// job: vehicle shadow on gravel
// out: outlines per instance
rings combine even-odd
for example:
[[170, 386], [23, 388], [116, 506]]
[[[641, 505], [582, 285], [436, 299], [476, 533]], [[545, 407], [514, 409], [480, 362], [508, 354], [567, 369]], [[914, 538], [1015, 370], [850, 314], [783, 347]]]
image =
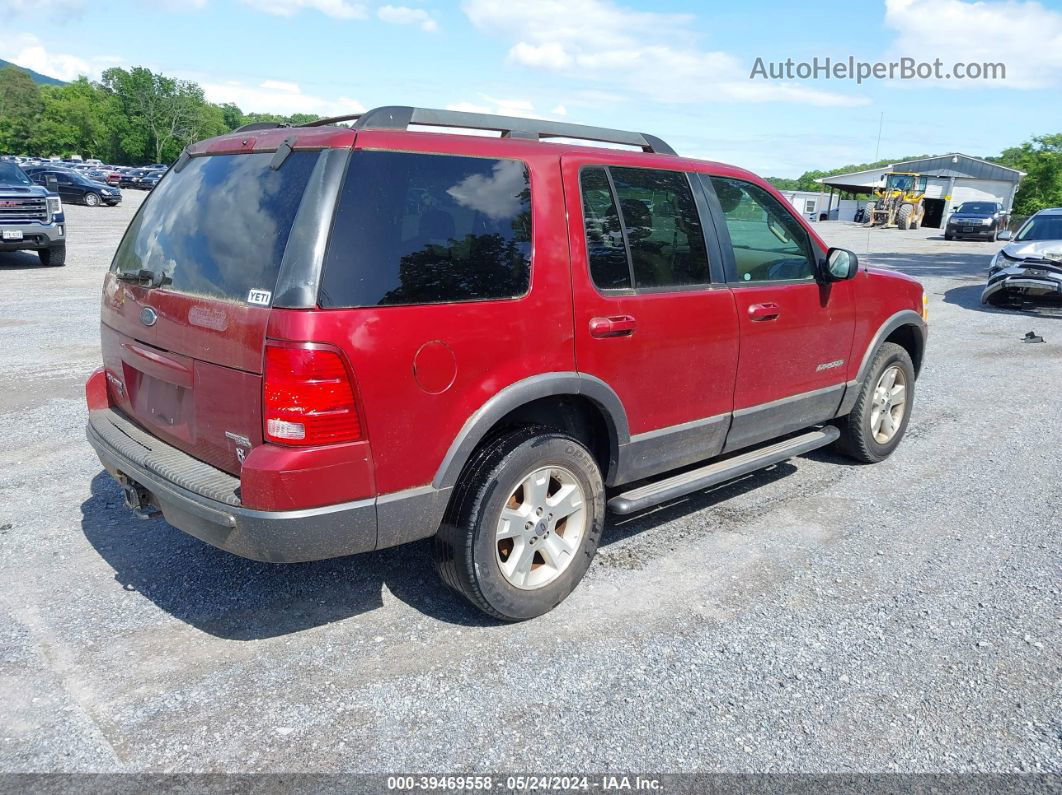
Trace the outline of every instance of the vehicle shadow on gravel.
[[115, 571], [115, 580], [126, 590], [139, 592], [169, 614], [209, 634], [232, 640], [255, 640], [285, 635], [357, 616], [383, 607], [385, 587], [393, 596], [428, 616], [450, 623], [469, 626], [489, 626], [498, 624], [441, 584], [432, 567], [429, 540], [372, 553], [302, 564], [272, 564], [247, 560], [209, 546], [158, 519], [144, 521], [134, 518], [125, 507], [118, 487], [103, 470], [91, 481], [91, 496], [81, 504], [83, 535]]
[[1000, 315], [1018, 315], [1034, 318], [1062, 319], [1062, 303], [1032, 302], [1026, 301], [1019, 305], [1004, 307], [998, 307], [982, 304], [980, 298], [984, 284], [956, 287], [946, 291], [943, 296], [944, 302], [970, 310]]
[[[81, 504], [83, 535], [115, 572], [115, 579], [125, 590], [136, 591], [173, 616], [211, 635], [232, 640], [256, 640], [286, 635], [354, 617], [384, 607], [384, 591], [433, 619], [463, 626], [487, 627], [500, 625], [441, 584], [432, 567], [430, 539], [373, 553], [302, 564], [269, 564], [244, 559], [205, 544], [160, 520], [137, 520], [126, 510], [118, 487], [103, 470], [91, 480], [91, 496]], [[787, 462], [628, 517], [609, 517], [600, 548], [699, 511], [719, 505], [719, 521], [726, 523], [742, 522], [745, 510], [730, 510], [720, 504], [785, 477], [797, 470]]]
[[0, 252], [0, 271], [37, 270], [41, 270], [48, 269], [48, 266], [44, 266], [35, 251], [22, 251], [12, 252]]

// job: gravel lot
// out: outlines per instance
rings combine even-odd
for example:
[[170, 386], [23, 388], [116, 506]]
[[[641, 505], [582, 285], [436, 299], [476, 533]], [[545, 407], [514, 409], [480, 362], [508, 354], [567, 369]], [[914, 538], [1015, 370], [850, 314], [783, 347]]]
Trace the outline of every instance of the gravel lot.
[[[83, 379], [98, 362], [98, 298], [103, 272], [143, 194], [128, 190], [120, 208], [69, 207], [69, 266], [44, 270], [32, 254], [0, 254], [0, 418], [14, 430], [0, 437], [0, 770], [11, 771], [686, 771], [1062, 771], [1060, 556], [1062, 415], [1062, 312], [986, 310], [977, 304], [992, 243], [944, 242], [938, 231], [867, 230], [847, 224], [819, 224], [826, 240], [921, 278], [930, 294], [930, 345], [908, 437], [889, 461], [869, 468], [820, 452], [611, 526], [586, 582], [560, 608], [540, 620], [517, 626], [492, 625], [436, 582], [425, 544], [318, 564], [272, 566], [230, 557], [163, 524], [132, 519], [84, 439]], [[1046, 344], [1022, 344], [1029, 329], [1045, 336]]]

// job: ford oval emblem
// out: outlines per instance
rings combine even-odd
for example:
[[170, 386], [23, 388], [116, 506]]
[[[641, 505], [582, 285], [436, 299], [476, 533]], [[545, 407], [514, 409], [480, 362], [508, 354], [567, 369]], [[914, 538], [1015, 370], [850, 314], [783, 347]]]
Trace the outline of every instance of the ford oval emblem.
[[144, 307], [140, 314], [140, 320], [144, 325], [149, 327], [156, 324], [158, 317], [157, 313], [152, 307]]

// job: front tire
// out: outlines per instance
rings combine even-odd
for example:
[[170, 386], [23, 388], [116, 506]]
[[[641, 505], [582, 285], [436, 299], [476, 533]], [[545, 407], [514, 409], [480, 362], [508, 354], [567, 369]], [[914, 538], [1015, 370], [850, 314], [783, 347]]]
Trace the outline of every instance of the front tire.
[[38, 250], [38, 255], [42, 265], [56, 267], [64, 266], [66, 257], [66, 246], [64, 242], [47, 248]]
[[876, 354], [851, 412], [838, 423], [842, 434], [836, 445], [845, 454], [863, 463], [877, 463], [888, 457], [898, 445], [905, 433], [913, 405], [915, 374], [910, 356], [904, 348], [894, 343], [883, 343]]
[[94, 207], [99, 206], [101, 202], [100, 196], [95, 193], [91, 192], [84, 195], [84, 202], [87, 206]]
[[914, 217], [914, 207], [910, 204], [903, 204], [898, 213], [897, 220], [897, 224], [901, 230], [911, 230]]
[[594, 557], [605, 521], [604, 486], [599, 466], [587, 447], [572, 437], [538, 426], [517, 429], [491, 440], [475, 453], [462, 476], [434, 544], [435, 568], [444, 582], [486, 613], [503, 621], [521, 621], [545, 614], [566, 598], [578, 585]]

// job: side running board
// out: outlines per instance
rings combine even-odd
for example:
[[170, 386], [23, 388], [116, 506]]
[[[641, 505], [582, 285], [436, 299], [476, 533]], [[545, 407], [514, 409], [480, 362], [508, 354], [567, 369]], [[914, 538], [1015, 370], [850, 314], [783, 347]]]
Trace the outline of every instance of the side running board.
[[835, 426], [827, 425], [822, 428], [689, 471], [638, 487], [613, 497], [607, 504], [611, 511], [618, 514], [627, 514], [722, 483], [824, 446], [836, 440], [841, 433]]

